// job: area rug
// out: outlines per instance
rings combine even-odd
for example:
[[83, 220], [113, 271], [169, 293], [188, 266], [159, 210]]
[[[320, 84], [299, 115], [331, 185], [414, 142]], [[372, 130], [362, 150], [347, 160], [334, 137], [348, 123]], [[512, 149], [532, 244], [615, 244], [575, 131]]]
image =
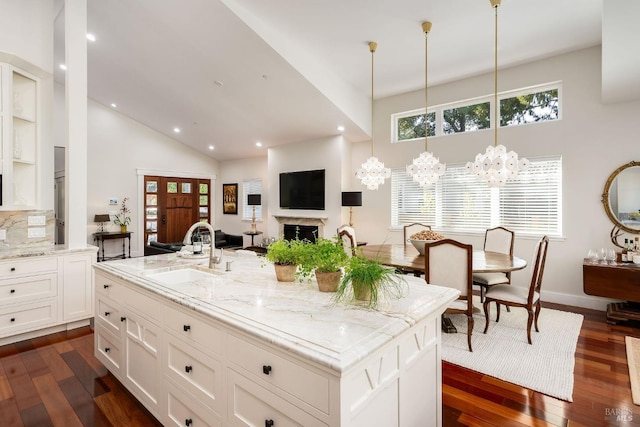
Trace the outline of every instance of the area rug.
[[[495, 304], [491, 304], [489, 331], [484, 335], [485, 320], [483, 312], [474, 315], [475, 324], [472, 339], [473, 352], [469, 352], [467, 344], [467, 320], [465, 315], [449, 315], [458, 332], [454, 334], [442, 333], [442, 360], [554, 397], [571, 402], [573, 390], [576, 346], [584, 316], [578, 314], [543, 308], [538, 321], [540, 332], [536, 332], [532, 325], [532, 345], [528, 344], [526, 331], [527, 313], [524, 308], [512, 308], [510, 313], [502, 306], [500, 322], [495, 322]], [[474, 305], [478, 307], [483, 307], [478, 299]]]
[[634, 405], [640, 405], [640, 339], [628, 336], [626, 336], [625, 340], [627, 359], [630, 380], [631, 384], [632, 398]]

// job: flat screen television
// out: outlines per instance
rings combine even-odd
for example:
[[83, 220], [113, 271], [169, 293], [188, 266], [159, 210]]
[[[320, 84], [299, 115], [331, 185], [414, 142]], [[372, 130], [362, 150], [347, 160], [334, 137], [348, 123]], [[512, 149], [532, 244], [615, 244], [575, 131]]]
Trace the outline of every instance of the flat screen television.
[[315, 170], [280, 173], [279, 180], [279, 185], [280, 207], [288, 209], [325, 210], [325, 169]]

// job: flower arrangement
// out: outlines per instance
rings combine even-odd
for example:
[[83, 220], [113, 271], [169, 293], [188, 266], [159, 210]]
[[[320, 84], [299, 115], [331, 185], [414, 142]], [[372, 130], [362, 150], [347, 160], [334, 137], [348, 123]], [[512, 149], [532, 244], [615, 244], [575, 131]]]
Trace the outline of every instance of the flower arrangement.
[[126, 227], [131, 222], [131, 218], [127, 215], [131, 212], [130, 211], [126, 204], [128, 197], [123, 198], [119, 212], [114, 216], [113, 223], [121, 227]]

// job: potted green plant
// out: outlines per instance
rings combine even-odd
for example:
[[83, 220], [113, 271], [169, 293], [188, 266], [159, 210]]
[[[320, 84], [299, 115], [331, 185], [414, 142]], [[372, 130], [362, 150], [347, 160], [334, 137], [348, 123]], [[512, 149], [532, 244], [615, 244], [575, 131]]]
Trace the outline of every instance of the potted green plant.
[[336, 292], [339, 285], [342, 274], [342, 268], [348, 263], [349, 258], [343, 247], [342, 241], [336, 235], [332, 239], [318, 238], [314, 244], [310, 246], [309, 257], [314, 270], [320, 292]]
[[[265, 256], [266, 260], [274, 264], [277, 280], [283, 282], [293, 282], [296, 277], [296, 272], [300, 264], [305, 262], [308, 242], [299, 240], [288, 240], [280, 238], [269, 245]], [[305, 275], [304, 271], [300, 274]]]
[[399, 298], [403, 295], [407, 284], [403, 276], [395, 272], [394, 268], [382, 265], [378, 261], [369, 259], [359, 255], [353, 255], [345, 267], [345, 271], [335, 296], [336, 301], [362, 301], [366, 307], [376, 309], [381, 298], [386, 295], [387, 296]]
[[128, 197], [124, 197], [122, 201], [121, 206], [117, 214], [114, 215], [113, 223], [121, 227], [121, 232], [124, 233], [127, 231], [127, 227], [131, 220], [129, 215], [130, 211], [126, 204]]

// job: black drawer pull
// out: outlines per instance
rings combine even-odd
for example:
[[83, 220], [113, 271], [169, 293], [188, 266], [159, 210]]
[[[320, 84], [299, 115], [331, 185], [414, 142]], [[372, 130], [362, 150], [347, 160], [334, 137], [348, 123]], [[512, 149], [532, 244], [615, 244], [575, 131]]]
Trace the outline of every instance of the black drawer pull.
[[272, 368], [270, 365], [263, 365], [262, 370], [265, 375], [270, 375]]
[[15, 267], [11, 267], [10, 270], [12, 272], [16, 271], [16, 268]]
[[107, 311], [103, 314], [106, 316], [109, 316], [111, 313]]
[[121, 317], [120, 320], [122, 322], [124, 322], [126, 319], [126, 317]]
[[110, 352], [110, 348], [109, 347], [105, 347], [105, 350], [104, 348], [105, 353], [106, 353]]
[[104, 290], [105, 289], [107, 289], [111, 286], [107, 284], [103, 285]]
[[191, 365], [187, 365], [186, 367], [185, 365], [185, 372], [190, 373], [192, 370], [193, 369]]
[[189, 426], [193, 423], [192, 419], [187, 419], [185, 420], [185, 424], [187, 427]]
[[183, 329], [186, 333], [187, 332], [191, 329], [191, 326], [189, 325], [183, 325]]
[[10, 292], [11, 294], [15, 293], [15, 289], [11, 289]]
[[11, 322], [15, 322], [16, 319], [15, 318], [11, 318], [10, 321]]
[[274, 425], [274, 421], [269, 419], [267, 420], [265, 420], [265, 427], [273, 427]]

